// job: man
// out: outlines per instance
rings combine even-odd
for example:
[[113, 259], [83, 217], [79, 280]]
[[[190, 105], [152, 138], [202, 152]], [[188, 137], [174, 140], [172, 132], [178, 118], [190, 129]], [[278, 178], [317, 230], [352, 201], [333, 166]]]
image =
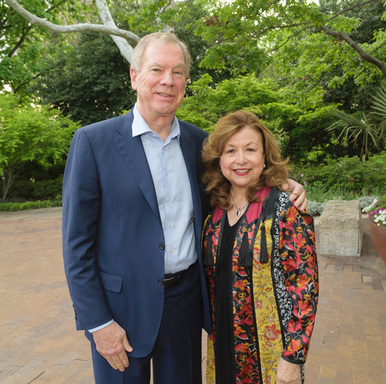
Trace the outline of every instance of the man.
[[150, 379], [150, 360], [153, 359], [153, 375], [155, 384], [186, 384], [201, 383], [201, 326], [210, 333], [210, 317], [200, 251], [201, 226], [207, 209], [207, 202], [202, 183], [201, 145], [207, 135], [203, 130], [175, 118], [175, 113], [183, 99], [190, 68], [190, 57], [185, 45], [170, 33], [156, 33], [144, 37], [135, 48], [130, 71], [132, 86], [137, 92], [137, 104], [128, 114], [81, 128], [75, 133], [68, 157], [63, 185], [63, 250], [66, 275], [75, 310], [77, 329], [83, 329], [91, 342], [95, 380], [97, 384], [131, 383], [148, 384]]

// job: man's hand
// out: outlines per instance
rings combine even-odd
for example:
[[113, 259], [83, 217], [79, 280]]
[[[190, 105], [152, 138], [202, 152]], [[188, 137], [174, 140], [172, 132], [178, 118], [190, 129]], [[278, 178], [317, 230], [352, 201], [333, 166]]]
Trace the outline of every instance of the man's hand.
[[115, 370], [119, 369], [122, 373], [129, 365], [129, 360], [126, 352], [132, 352], [133, 349], [129, 343], [125, 331], [115, 322], [114, 322], [106, 327], [92, 333], [96, 346], [97, 351], [104, 357]]
[[307, 205], [308, 203], [306, 195], [306, 192], [303, 186], [292, 179], [288, 179], [288, 183], [281, 186], [282, 189], [286, 191], [291, 191], [290, 199], [299, 210], [306, 211], [307, 209]]
[[299, 384], [300, 382], [300, 366], [296, 364], [290, 363], [288, 362], [282, 358], [280, 358], [277, 367], [276, 384]]

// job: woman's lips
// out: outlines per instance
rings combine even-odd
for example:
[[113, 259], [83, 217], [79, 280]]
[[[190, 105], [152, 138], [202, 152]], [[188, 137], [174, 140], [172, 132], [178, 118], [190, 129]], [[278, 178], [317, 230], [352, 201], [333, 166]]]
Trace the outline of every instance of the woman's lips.
[[252, 169], [234, 169], [233, 172], [237, 175], [242, 175], [240, 176], [248, 174], [251, 170]]

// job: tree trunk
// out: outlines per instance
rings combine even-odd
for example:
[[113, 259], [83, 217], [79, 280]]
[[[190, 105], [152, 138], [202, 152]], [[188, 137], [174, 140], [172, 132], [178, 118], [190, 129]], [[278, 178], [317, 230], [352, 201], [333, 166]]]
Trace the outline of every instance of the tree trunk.
[[3, 176], [3, 185], [4, 185], [2, 201], [3, 200], [7, 199], [8, 193], [16, 177], [19, 172], [14, 173], [14, 171], [11, 166], [8, 166], [8, 172], [4, 171]]

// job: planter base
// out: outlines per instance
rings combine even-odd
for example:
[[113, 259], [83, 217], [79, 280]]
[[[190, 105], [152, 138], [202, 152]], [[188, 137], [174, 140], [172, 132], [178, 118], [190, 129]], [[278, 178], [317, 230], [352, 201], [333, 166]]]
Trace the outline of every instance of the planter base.
[[386, 263], [386, 227], [384, 226], [379, 226], [372, 222], [370, 222], [370, 235], [374, 246], [377, 252], [384, 262]]

